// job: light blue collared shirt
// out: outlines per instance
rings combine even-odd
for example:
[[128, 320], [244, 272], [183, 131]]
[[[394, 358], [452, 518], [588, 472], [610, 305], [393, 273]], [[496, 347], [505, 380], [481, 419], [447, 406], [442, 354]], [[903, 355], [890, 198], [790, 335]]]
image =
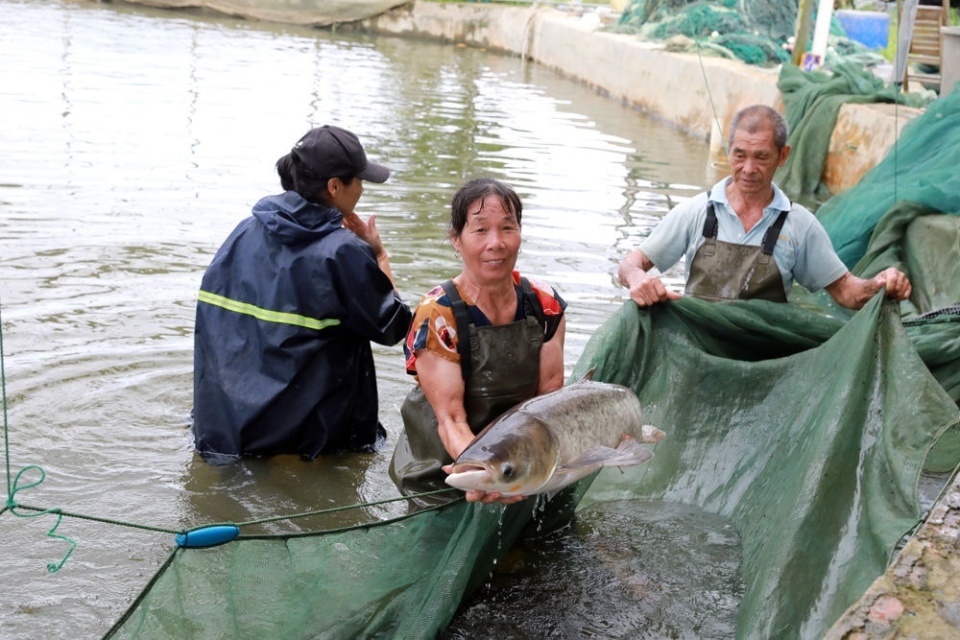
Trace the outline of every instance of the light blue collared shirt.
[[673, 267], [682, 257], [686, 258], [685, 277], [689, 278], [691, 265], [696, 251], [704, 241], [703, 232], [708, 200], [713, 202], [718, 222], [718, 241], [760, 247], [764, 233], [775, 221], [780, 211], [790, 209], [774, 249], [774, 257], [779, 269], [788, 296], [794, 281], [811, 291], [822, 289], [849, 271], [837, 255], [825, 230], [813, 213], [801, 205], [791, 202], [777, 185], [773, 184], [774, 196], [770, 204], [765, 208], [761, 220], [745, 233], [742, 223], [730, 205], [726, 193], [729, 177], [716, 184], [709, 192], [702, 193], [675, 207], [666, 215], [639, 248], [661, 272]]

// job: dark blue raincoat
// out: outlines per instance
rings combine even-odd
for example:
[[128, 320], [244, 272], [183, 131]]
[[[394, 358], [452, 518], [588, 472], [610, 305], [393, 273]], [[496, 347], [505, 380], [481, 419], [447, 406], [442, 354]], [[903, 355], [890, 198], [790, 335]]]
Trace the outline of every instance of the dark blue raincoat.
[[241, 222], [219, 250], [203, 277], [197, 309], [194, 366], [194, 435], [197, 452], [208, 457], [293, 453], [311, 459], [322, 453], [337, 451], [369, 451], [385, 433], [378, 421], [378, 395], [370, 341], [390, 346], [403, 339], [411, 321], [411, 311], [395, 293], [391, 282], [378, 266], [372, 247], [342, 226], [342, 214], [336, 208], [310, 203], [291, 190], [281, 195], [266, 197], [255, 205], [252, 216]]

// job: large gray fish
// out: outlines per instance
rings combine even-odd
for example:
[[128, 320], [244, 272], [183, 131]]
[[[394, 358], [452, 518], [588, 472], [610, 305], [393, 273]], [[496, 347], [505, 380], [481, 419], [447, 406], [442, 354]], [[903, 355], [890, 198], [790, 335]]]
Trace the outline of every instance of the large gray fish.
[[446, 480], [447, 484], [466, 491], [500, 492], [503, 496], [546, 494], [551, 497], [561, 489], [605, 466], [625, 466], [639, 464], [651, 458], [653, 454], [638, 442], [653, 443], [663, 439], [664, 433], [655, 427], [643, 424], [640, 404], [635, 394], [626, 387], [589, 380], [592, 371], [582, 379], [553, 392], [524, 401], [500, 416], [481, 431], [455, 461]]

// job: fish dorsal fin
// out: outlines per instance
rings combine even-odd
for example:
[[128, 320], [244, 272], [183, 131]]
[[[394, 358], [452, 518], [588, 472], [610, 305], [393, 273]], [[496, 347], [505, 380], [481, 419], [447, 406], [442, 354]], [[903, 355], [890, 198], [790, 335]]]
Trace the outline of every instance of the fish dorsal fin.
[[597, 368], [596, 366], [593, 366], [577, 381], [592, 380]]

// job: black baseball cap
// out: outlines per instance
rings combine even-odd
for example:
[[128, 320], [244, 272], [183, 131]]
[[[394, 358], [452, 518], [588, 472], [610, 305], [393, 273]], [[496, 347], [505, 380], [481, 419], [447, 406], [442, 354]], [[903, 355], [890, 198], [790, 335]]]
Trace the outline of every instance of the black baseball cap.
[[355, 176], [372, 182], [383, 183], [389, 178], [390, 170], [385, 166], [369, 161], [357, 136], [351, 132], [333, 125], [325, 125], [309, 130], [293, 147], [292, 153], [297, 156], [306, 169], [322, 178]]

